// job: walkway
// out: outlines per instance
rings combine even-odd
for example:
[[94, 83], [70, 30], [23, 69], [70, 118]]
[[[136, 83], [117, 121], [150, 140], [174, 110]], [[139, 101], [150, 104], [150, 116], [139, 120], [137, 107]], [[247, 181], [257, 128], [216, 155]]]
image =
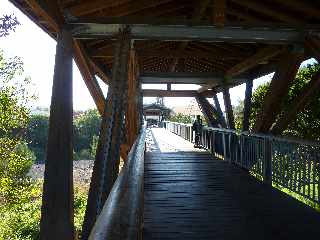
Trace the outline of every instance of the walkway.
[[238, 239], [260, 239], [320, 239], [320, 214], [305, 205], [278, 191], [265, 186], [242, 170], [221, 160], [214, 159], [206, 152], [193, 149], [192, 144], [163, 129], [154, 129], [148, 133], [148, 144], [145, 162], [145, 213], [144, 240], [169, 239], [182, 240], [201, 239], [217, 239], [221, 240]]

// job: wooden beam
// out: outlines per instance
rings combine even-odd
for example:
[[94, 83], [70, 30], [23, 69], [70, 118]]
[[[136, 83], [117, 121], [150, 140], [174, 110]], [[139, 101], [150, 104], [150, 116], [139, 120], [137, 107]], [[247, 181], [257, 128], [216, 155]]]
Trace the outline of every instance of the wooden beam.
[[49, 122], [49, 126], [47, 150], [43, 188], [42, 204], [40, 228], [40, 238], [49, 240], [64, 239], [74, 239], [74, 224], [73, 220], [74, 216], [73, 195], [73, 163], [72, 154], [73, 119], [72, 60], [72, 53], [73, 43], [71, 33], [63, 28], [58, 34], [52, 92]]
[[318, 71], [312, 78], [310, 81], [301, 91], [295, 98], [292, 102], [286, 109], [281, 116], [273, 126], [270, 131], [273, 134], [281, 134], [295, 118], [297, 114], [297, 113], [301, 112], [310, 101], [313, 96], [317, 93], [319, 92], [320, 86], [320, 71]]
[[112, 74], [110, 70], [105, 67], [104, 67], [97, 61], [95, 59], [89, 58], [89, 62], [92, 67], [93, 68], [95, 73], [96, 73], [107, 85], [112, 77]]
[[[133, 40], [147, 40], [145, 39], [154, 40], [187, 41], [220, 42], [258, 43], [286, 44], [293, 43], [299, 44], [304, 42], [304, 37], [306, 34], [315, 35], [319, 34], [319, 26], [305, 26], [302, 31], [300, 27], [280, 26], [269, 26], [251, 27], [245, 24], [244, 25], [226, 26], [223, 28], [218, 28], [213, 25], [199, 26], [177, 25], [151, 25], [147, 23], [145, 24], [130, 24], [131, 31]], [[95, 23], [84, 23], [78, 22], [76, 23], [70, 23], [69, 26], [72, 30], [74, 37], [78, 39], [87, 39], [107, 37], [113, 40], [117, 29], [122, 26], [122, 23], [115, 24]]]
[[43, 18], [50, 27], [56, 32], [58, 32], [60, 28], [58, 23], [56, 21], [43, 7], [44, 6], [40, 6], [38, 1], [36, 0], [25, 0], [26, 4], [36, 13]]
[[213, 95], [214, 105], [217, 110], [217, 116], [221, 124], [222, 129], [223, 128], [227, 128], [227, 124], [225, 118], [221, 109], [221, 107], [218, 99], [217, 94], [215, 94]]
[[74, 40], [74, 58], [77, 65], [79, 69], [85, 83], [95, 103], [100, 114], [103, 115], [104, 110], [105, 106], [105, 99], [102, 91], [97, 81], [94, 76], [90, 67], [88, 63], [88, 59], [86, 54], [81, 44], [78, 40]]
[[230, 95], [229, 90], [229, 88], [225, 87], [223, 87], [223, 94], [224, 102], [228, 123], [228, 128], [231, 129], [235, 129], [235, 125], [233, 111], [231, 103]]
[[[169, 91], [165, 90], [144, 89], [142, 91], [144, 97], [196, 97], [198, 93], [197, 91], [191, 90], [173, 90]], [[212, 97], [214, 93], [214, 91], [207, 91], [204, 93], [201, 94], [205, 96], [208, 97]]]
[[252, 94], [253, 80], [251, 79], [246, 82], [245, 98], [244, 102], [243, 117], [242, 127], [242, 131], [247, 131], [249, 130], [250, 122], [249, 123], [251, 112]]
[[139, 72], [139, 67], [136, 54], [134, 50], [130, 50], [130, 56], [128, 70], [128, 106], [125, 119], [126, 123], [126, 142], [127, 150], [122, 151], [122, 158], [126, 161], [127, 156], [137, 137], [140, 123], [139, 101], [141, 90], [141, 85], [138, 78]]
[[281, 109], [282, 102], [287, 95], [289, 88], [295, 77], [303, 58], [301, 54], [291, 53], [285, 53], [281, 58], [278, 64], [277, 69], [274, 75], [272, 80], [268, 91], [264, 99], [262, 107], [259, 112], [258, 112], [253, 130], [260, 133], [267, 133], [274, 122], [277, 116]]
[[251, 69], [259, 64], [269, 60], [270, 59], [278, 55], [282, 52], [283, 52], [284, 48], [276, 46], [268, 46], [261, 49], [255, 54], [241, 62], [237, 64], [228, 70], [226, 71], [226, 75], [229, 76], [235, 76], [247, 71], [247, 70]]
[[87, 240], [94, 224], [102, 209], [112, 187], [118, 175], [119, 170], [120, 152], [120, 147], [122, 140], [124, 126], [124, 118], [127, 106], [128, 76], [128, 63], [130, 44], [130, 40], [126, 31], [121, 31], [118, 35], [118, 40], [115, 44], [115, 62], [113, 65], [113, 75], [105, 105], [105, 109], [102, 121], [96, 155], [89, 191], [88, 202], [83, 226], [82, 239]]
[[199, 94], [198, 93], [195, 97], [196, 100], [198, 104], [201, 111], [206, 119], [208, 123], [209, 127], [219, 127], [218, 124], [218, 120], [215, 118], [214, 113], [214, 108], [208, 101], [205, 97]]
[[214, 2], [214, 6], [213, 21], [216, 26], [217, 24], [217, 27], [223, 27], [225, 23], [226, 11], [226, 1], [224, 0], [215, 0]]
[[299, 20], [296, 17], [285, 13], [281, 11], [277, 11], [277, 10], [267, 5], [262, 3], [262, 2], [250, 0], [230, 0], [245, 7], [249, 8], [257, 12], [259, 12], [271, 17], [278, 19], [284, 22], [292, 23], [296, 24], [300, 24], [303, 22]]
[[[192, 19], [198, 21], [196, 20], [201, 20], [206, 9], [210, 3], [212, 1], [208, 0], [200, 0], [200, 1], [195, 8], [193, 13], [192, 15]], [[171, 65], [169, 66], [169, 70], [170, 72], [174, 72], [178, 64], [179, 60], [179, 58], [174, 58]], [[182, 51], [188, 46], [188, 42], [184, 42], [178, 45], [177, 51]]]

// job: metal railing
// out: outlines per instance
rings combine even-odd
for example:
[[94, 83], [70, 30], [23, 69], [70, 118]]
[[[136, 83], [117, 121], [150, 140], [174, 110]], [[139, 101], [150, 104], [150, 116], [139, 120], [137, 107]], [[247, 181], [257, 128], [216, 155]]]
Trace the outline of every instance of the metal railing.
[[[285, 190], [296, 197], [301, 197], [310, 201], [313, 203], [320, 204], [320, 144], [316, 142], [259, 134], [251, 134], [246, 132], [238, 133], [232, 130], [217, 128], [204, 127], [201, 136], [201, 143], [203, 147], [209, 151], [215, 156], [220, 156], [225, 160], [251, 172], [254, 176], [268, 184]], [[168, 130], [178, 135], [191, 142], [194, 142], [194, 136], [191, 125], [171, 122], [165, 122], [164, 127]]]
[[144, 165], [145, 139], [146, 135], [146, 124], [142, 128], [140, 133], [131, 149], [126, 162], [117, 179], [99, 216], [90, 234], [89, 240], [124, 239], [133, 240], [138, 239], [142, 239], [143, 211]]

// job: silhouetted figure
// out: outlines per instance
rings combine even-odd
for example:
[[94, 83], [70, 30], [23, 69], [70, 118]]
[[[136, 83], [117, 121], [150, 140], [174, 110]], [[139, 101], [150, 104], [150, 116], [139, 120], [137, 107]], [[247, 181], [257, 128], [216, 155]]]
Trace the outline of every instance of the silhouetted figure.
[[202, 123], [202, 118], [201, 120], [200, 115], [197, 115], [197, 117], [193, 124], [192, 129], [195, 133], [195, 143], [194, 147], [197, 148], [201, 148], [201, 137], [203, 124]]

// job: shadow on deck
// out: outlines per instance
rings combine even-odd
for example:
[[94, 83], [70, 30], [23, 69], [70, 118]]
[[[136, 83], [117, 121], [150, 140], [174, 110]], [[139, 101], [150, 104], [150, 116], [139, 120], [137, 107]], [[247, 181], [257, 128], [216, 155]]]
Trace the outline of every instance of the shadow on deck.
[[192, 145], [183, 146], [184, 151], [179, 151], [179, 146], [175, 145], [174, 151], [158, 148], [165, 141], [178, 143], [175, 135], [164, 130], [156, 129], [149, 136], [149, 141], [155, 142], [152, 150], [146, 153], [145, 162], [144, 231], [144, 239], [246, 239], [309, 239], [320, 236], [320, 214], [307, 206], [273, 188], [264, 185], [246, 172], [224, 161], [215, 159], [206, 152], [192, 151]]

